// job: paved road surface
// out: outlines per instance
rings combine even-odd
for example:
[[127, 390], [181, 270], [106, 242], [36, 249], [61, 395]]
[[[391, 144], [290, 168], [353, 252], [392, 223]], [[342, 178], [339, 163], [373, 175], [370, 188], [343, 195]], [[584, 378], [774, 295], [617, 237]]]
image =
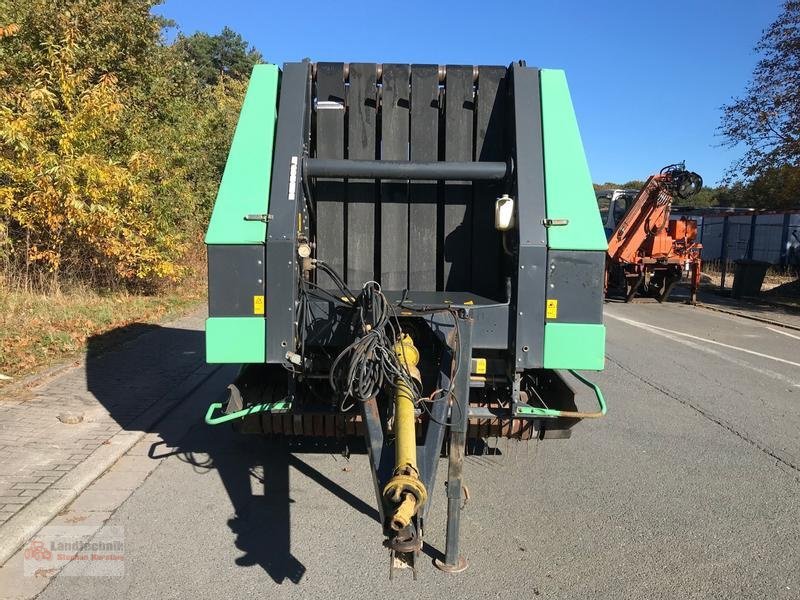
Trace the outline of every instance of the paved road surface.
[[[414, 597], [511, 598], [800, 598], [800, 332], [683, 305], [608, 305], [606, 311], [608, 331], [607, 370], [596, 377], [608, 397], [609, 415], [604, 419], [579, 425], [571, 440], [520, 444], [499, 442], [504, 456], [469, 457], [465, 473], [472, 497], [462, 519], [462, 545], [471, 567], [458, 577], [440, 574], [425, 560], [419, 580], [387, 581], [388, 559], [381, 541], [366, 458], [325, 453], [289, 454], [254, 440], [237, 440], [225, 428], [210, 429], [200, 423], [205, 406], [219, 397], [232, 374], [222, 368], [159, 428], [164, 444], [133, 453], [130, 464], [152, 463], [119, 508], [109, 507], [107, 495], [79, 504], [73, 511], [105, 510], [106, 525], [125, 528], [125, 577], [109, 578], [56, 576], [39, 597], [46, 599], [83, 598], [369, 598], [413, 589]], [[433, 520], [426, 538], [433, 550], [443, 548], [444, 491], [442, 482], [433, 494]]]

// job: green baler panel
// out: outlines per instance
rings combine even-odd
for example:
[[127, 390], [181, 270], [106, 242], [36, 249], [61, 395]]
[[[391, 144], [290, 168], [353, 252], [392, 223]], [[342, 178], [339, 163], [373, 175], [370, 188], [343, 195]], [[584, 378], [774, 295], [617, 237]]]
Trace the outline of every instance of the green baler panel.
[[550, 249], [577, 250], [607, 250], [607, 243], [571, 99], [564, 72], [560, 70], [544, 70], [540, 72], [542, 122], [545, 176], [546, 212], [548, 219], [567, 219], [569, 224], [562, 226], [548, 227], [548, 245]]
[[254, 67], [239, 118], [205, 240], [206, 244], [263, 244], [266, 236], [266, 223], [259, 221], [245, 221], [244, 217], [249, 214], [267, 214], [268, 207], [277, 107], [279, 73], [277, 65], [259, 64]]
[[265, 359], [266, 337], [266, 320], [261, 317], [211, 317], [206, 320], [206, 363], [232, 363], [236, 364], [263, 363]]
[[604, 369], [605, 328], [604, 324], [546, 323], [545, 328], [544, 351], [544, 368], [551, 369], [566, 369], [599, 370]]

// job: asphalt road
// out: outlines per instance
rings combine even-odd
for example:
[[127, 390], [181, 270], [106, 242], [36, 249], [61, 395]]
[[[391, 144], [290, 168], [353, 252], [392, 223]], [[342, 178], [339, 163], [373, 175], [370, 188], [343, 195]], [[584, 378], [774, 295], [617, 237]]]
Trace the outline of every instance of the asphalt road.
[[[366, 457], [355, 455], [348, 459], [326, 452], [291, 454], [258, 441], [237, 439], [226, 429], [200, 425], [206, 405], [219, 397], [232, 374], [223, 368], [164, 424], [165, 446], [153, 453], [172, 453], [113, 514], [106, 525], [125, 528], [125, 577], [55, 577], [40, 598], [367, 598], [400, 593], [422, 598], [767, 598], [800, 598], [800, 333], [684, 305], [611, 305], [607, 305], [607, 369], [594, 377], [606, 393], [610, 411], [605, 419], [579, 424], [570, 440], [499, 444], [503, 455], [468, 458], [465, 477], [472, 496], [462, 518], [462, 547], [471, 567], [459, 576], [440, 574], [425, 556], [417, 582], [405, 571], [393, 582], [388, 582], [388, 555], [382, 544]], [[440, 477], [427, 536], [430, 556], [444, 545], [444, 488]]]

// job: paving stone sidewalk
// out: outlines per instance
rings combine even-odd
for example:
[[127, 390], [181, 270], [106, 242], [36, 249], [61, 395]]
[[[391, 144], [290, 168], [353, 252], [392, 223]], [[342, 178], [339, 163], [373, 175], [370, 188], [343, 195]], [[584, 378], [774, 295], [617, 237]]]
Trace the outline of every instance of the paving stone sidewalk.
[[[204, 365], [203, 334], [204, 309], [163, 326], [137, 325], [133, 328], [141, 334], [120, 345], [97, 353], [94, 348], [107, 346], [108, 334], [92, 339], [85, 359], [50, 378], [28, 386], [13, 386], [0, 390], [0, 527], [71, 471], [114, 435], [129, 428], [136, 418], [155, 405], [180, 383]], [[58, 420], [65, 415], [76, 416], [83, 420], [72, 425]]]

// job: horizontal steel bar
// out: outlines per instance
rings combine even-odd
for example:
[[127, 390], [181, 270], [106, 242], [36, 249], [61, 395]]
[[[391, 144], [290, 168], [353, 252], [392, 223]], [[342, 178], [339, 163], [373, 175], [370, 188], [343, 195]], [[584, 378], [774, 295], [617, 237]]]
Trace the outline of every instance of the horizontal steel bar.
[[409, 179], [428, 180], [499, 180], [505, 178], [510, 166], [504, 162], [448, 162], [444, 161], [430, 162], [397, 161], [385, 160], [350, 160], [309, 158], [304, 161], [304, 175], [308, 177], [339, 177], [373, 179], [396, 179], [405, 180]]

